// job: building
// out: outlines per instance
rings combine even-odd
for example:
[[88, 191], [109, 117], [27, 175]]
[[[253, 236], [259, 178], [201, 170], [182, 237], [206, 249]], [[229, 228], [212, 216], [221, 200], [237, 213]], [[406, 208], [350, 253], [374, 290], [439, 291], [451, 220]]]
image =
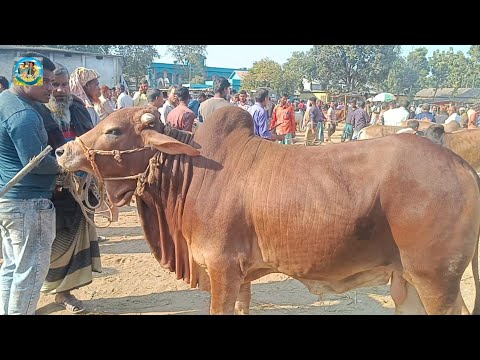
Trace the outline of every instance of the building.
[[320, 100], [324, 103], [329, 103], [331, 95], [330, 92], [322, 89], [322, 85], [316, 81], [310, 82], [304, 78], [302, 82], [303, 84], [303, 90], [299, 92], [299, 99], [307, 100], [311, 98], [311, 97], [315, 97]]
[[53, 61], [61, 64], [67, 68], [70, 73], [78, 67], [84, 67], [96, 70], [100, 75], [100, 85], [105, 85], [112, 87], [116, 85], [122, 81], [123, 70], [125, 63], [122, 56], [91, 53], [68, 50], [58, 48], [40, 47], [32, 47], [8, 45], [0, 45], [0, 75], [5, 76], [11, 82], [13, 78], [13, 68], [15, 60], [21, 54], [30, 51], [38, 52], [43, 54]]
[[241, 90], [241, 88], [242, 82], [244, 78], [248, 73], [248, 71], [242, 70], [236, 70], [232, 72], [228, 78], [228, 79], [231, 84], [233, 89], [237, 91], [237, 92]]
[[[152, 62], [148, 68], [148, 78], [150, 86], [162, 89], [167, 88], [172, 85], [183, 85], [189, 81], [185, 73], [185, 67], [180, 64], [176, 63], [171, 64], [167, 63], [162, 63]], [[210, 67], [206, 66], [204, 67], [206, 78], [205, 78], [207, 85], [209, 81], [213, 81], [219, 77], [224, 77], [228, 79], [236, 69], [230, 68]]]
[[428, 89], [423, 89], [416, 93], [414, 100], [422, 102], [438, 104], [455, 103], [468, 103], [472, 104], [480, 101], [480, 88], [458, 88], [456, 92], [454, 92], [455, 88], [445, 88], [439, 89], [435, 92], [435, 88], [426, 88]]

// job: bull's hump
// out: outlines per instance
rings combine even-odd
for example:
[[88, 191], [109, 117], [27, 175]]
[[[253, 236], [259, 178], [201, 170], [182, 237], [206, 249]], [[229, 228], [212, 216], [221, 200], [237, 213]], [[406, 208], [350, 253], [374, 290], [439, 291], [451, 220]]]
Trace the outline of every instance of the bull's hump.
[[204, 125], [199, 128], [198, 135], [203, 137], [206, 133], [216, 137], [225, 137], [234, 132], [243, 130], [248, 135], [253, 135], [253, 119], [249, 112], [241, 108], [234, 106], [226, 106], [215, 111], [209, 118]]

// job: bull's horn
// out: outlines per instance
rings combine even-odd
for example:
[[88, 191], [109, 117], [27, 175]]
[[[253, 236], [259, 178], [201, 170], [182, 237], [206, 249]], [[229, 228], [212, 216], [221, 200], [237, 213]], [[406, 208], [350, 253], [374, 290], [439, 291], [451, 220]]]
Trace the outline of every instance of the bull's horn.
[[156, 119], [154, 115], [150, 113], [146, 113], [141, 116], [141, 122], [148, 125], [152, 124]]

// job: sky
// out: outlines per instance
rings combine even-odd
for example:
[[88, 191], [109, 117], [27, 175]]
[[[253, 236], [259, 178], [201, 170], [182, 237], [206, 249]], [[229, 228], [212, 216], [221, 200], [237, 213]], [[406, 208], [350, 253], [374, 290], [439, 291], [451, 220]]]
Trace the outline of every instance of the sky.
[[[285, 63], [294, 51], [308, 51], [313, 45], [207, 45], [207, 56], [206, 65], [214, 67], [241, 68], [245, 67], [250, 68], [254, 62], [267, 57], [281, 64]], [[429, 51], [427, 57], [432, 55], [433, 51], [438, 50], [446, 51], [451, 47], [456, 51], [462, 51], [466, 54], [471, 45], [402, 45], [402, 55], [405, 56], [414, 48], [421, 47], [426, 47]], [[170, 54], [167, 54], [167, 45], [158, 45], [157, 48], [161, 57], [155, 61], [167, 63], [172, 63], [174, 59]]]

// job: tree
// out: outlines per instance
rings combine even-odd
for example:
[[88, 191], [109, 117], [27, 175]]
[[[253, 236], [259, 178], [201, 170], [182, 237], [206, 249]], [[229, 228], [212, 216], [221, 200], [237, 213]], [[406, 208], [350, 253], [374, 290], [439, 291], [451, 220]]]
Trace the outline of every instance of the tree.
[[244, 78], [242, 82], [242, 88], [247, 89], [256, 89], [260, 87], [266, 87], [271, 88], [274, 92], [278, 92], [279, 90], [282, 77], [282, 70], [281, 65], [270, 59], [266, 58], [256, 62], [255, 61], [252, 67]]
[[400, 50], [400, 46], [396, 45], [316, 45], [308, 52], [308, 56], [314, 59], [315, 66], [313, 67], [314, 71], [312, 78], [316, 79], [326, 88], [330, 90], [338, 90], [343, 89], [349, 92], [361, 91], [367, 89], [367, 84], [377, 86], [385, 81], [395, 61], [399, 58]]
[[204, 75], [204, 58], [206, 57], [207, 53], [206, 49], [208, 45], [171, 45], [166, 48], [172, 55], [184, 68], [185, 73], [185, 77], [188, 79], [190, 83], [192, 76], [199, 75]]
[[202, 76], [197, 75], [195, 76], [191, 79], [190, 84], [201, 84], [205, 83], [205, 78]]
[[446, 59], [448, 66], [448, 70], [447, 81], [448, 87], [453, 87], [453, 95], [455, 96], [457, 92], [458, 88], [463, 87], [463, 84], [465, 84], [467, 79], [466, 76], [469, 70], [469, 62], [461, 50], [456, 53], [453, 52], [453, 48], [450, 48], [446, 55]]
[[389, 92], [397, 94], [405, 94], [412, 98], [420, 90], [426, 86], [426, 79], [429, 72], [429, 68], [428, 61], [426, 57], [428, 50], [425, 48], [417, 48], [408, 54], [406, 58], [399, 57], [390, 70], [387, 79], [382, 88]]
[[[467, 75], [467, 84], [469, 84], [471, 88], [472, 87], [476, 87], [476, 82], [480, 77], [480, 45], [472, 45], [468, 52], [469, 57], [470, 55], [469, 62], [469, 69], [466, 75]], [[465, 86], [468, 87], [468, 85]]]
[[127, 78], [134, 78], [137, 87], [141, 78], [145, 77], [148, 67], [155, 57], [159, 57], [157, 49], [152, 45], [117, 45], [113, 52], [116, 55], [120, 55], [124, 58], [126, 65], [123, 71]]
[[43, 47], [52, 47], [84, 52], [100, 53], [114, 55], [119, 55], [123, 57], [126, 65], [123, 71], [127, 79], [130, 78], [134, 78], [137, 87], [141, 78], [145, 77], [148, 67], [155, 57], [159, 57], [158, 51], [156, 49], [154, 45], [39, 45]]
[[427, 57], [428, 49], [424, 47], [413, 50], [407, 56], [407, 62], [406, 66], [409, 73], [409, 77], [406, 85], [409, 90], [410, 94], [414, 94], [425, 87], [427, 87], [427, 78], [430, 72], [430, 69]]
[[428, 81], [429, 85], [434, 89], [434, 94], [433, 98], [435, 98], [437, 90], [448, 86], [447, 80], [448, 82], [449, 67], [448, 60], [449, 62], [449, 57], [445, 51], [435, 50], [433, 54], [429, 59], [429, 64], [431, 71]]
[[309, 77], [311, 63], [304, 52], [293, 52], [292, 55], [282, 67], [283, 72], [279, 90], [281, 94], [282, 93], [293, 94], [295, 90], [303, 89], [303, 79]]
[[84, 52], [96, 53], [103, 54], [112, 54], [112, 52], [116, 46], [117, 45], [31, 45], [34, 46], [48, 47], [55, 48], [59, 48], [69, 50]]

